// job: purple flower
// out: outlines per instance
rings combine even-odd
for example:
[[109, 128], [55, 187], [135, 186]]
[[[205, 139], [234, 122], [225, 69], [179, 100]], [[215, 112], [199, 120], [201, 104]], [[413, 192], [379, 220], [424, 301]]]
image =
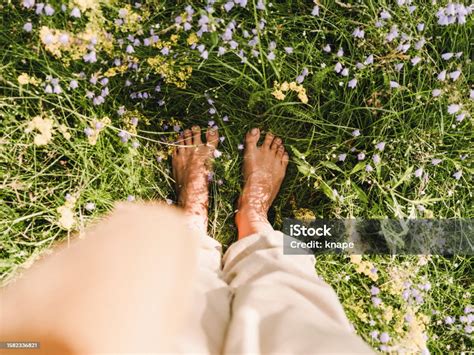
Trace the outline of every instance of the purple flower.
[[380, 290], [378, 287], [374, 286], [372, 286], [370, 292], [371, 290], [371, 295], [375, 296], [375, 295], [379, 294]]
[[331, 48], [329, 44], [327, 44], [324, 48], [323, 46], [323, 51], [327, 52], [327, 53], [331, 52]]
[[380, 298], [376, 297], [372, 297], [371, 299], [373, 303], [374, 306], [377, 307], [382, 303], [382, 300]]
[[319, 16], [319, 10], [320, 12], [319, 5], [318, 7], [317, 5], [313, 7], [311, 14], [313, 16]]
[[341, 75], [347, 77], [349, 74], [349, 70], [348, 68], [344, 68], [341, 72]]
[[351, 88], [355, 88], [357, 84], [357, 79], [354, 78], [348, 82], [348, 87]]
[[444, 319], [444, 323], [448, 325], [453, 324], [455, 321], [455, 317], [448, 316]]
[[71, 80], [70, 84], [69, 85], [70, 88], [72, 89], [76, 89], [78, 86], [78, 82], [75, 80]]
[[441, 95], [442, 91], [439, 89], [434, 89], [432, 92], [432, 96], [435, 97], [437, 97]]
[[411, 59], [411, 62], [413, 66], [416, 66], [421, 60], [422, 59], [418, 56], [415, 56], [415, 57]]
[[92, 129], [93, 128], [88, 127], [87, 126], [84, 130], [85, 135], [88, 137], [92, 136], [94, 132]]
[[356, 137], [360, 136], [360, 131], [361, 130], [357, 129], [353, 131], [352, 134], [355, 138]]
[[372, 158], [375, 165], [378, 165], [380, 163], [381, 159], [379, 155], [378, 154], [374, 154]]
[[344, 52], [343, 48], [339, 48], [338, 52], [336, 54], [337, 57], [343, 57], [344, 53]]
[[367, 65], [372, 64], [374, 60], [374, 56], [372, 54], [370, 55], [365, 59], [364, 64]]
[[275, 55], [274, 52], [270, 52], [267, 56], [268, 60], [273, 61], [275, 59]]
[[443, 60], [447, 60], [451, 59], [454, 55], [453, 53], [443, 53], [441, 56]]
[[435, 166], [439, 165], [442, 161], [443, 160], [438, 158], [434, 158], [431, 160], [431, 164], [434, 166]]
[[466, 113], [464, 112], [461, 113], [456, 116], [456, 121], [461, 122], [463, 121], [466, 116]]
[[376, 149], [380, 150], [378, 151], [383, 151], [385, 147], [386, 143], [385, 142], [381, 142], [375, 145]]
[[243, 150], [244, 149], [244, 145], [242, 144], [238, 144], [237, 149], [239, 150]]
[[256, 7], [257, 10], [265, 10], [265, 4], [263, 0], [258, 0]]
[[380, 14], [380, 18], [384, 20], [392, 18], [391, 17], [390, 13], [387, 12], [389, 11], [383, 10], [382, 10]]
[[445, 70], [441, 71], [437, 76], [437, 79], [440, 81], [444, 81], [446, 78], [447, 71]]
[[340, 73], [343, 68], [341, 63], [339, 62], [337, 62], [334, 68], [334, 70], [336, 73]]
[[381, 343], [388, 343], [390, 339], [390, 337], [388, 333], [384, 332], [382, 334], [381, 332], [380, 339], [379, 337]]
[[133, 195], [128, 195], [127, 197], [127, 201], [129, 201], [130, 202], [135, 201], [135, 196]]
[[32, 8], [35, 4], [35, 0], [23, 0], [22, 5], [26, 8]]
[[371, 338], [375, 340], [378, 339], [379, 332], [376, 330], [375, 330], [371, 332], [370, 333]]
[[365, 159], [365, 154], [366, 153], [362, 152], [358, 154], [357, 157], [359, 161], [361, 161]]
[[362, 30], [358, 27], [353, 31], [352, 35], [356, 38], [364, 38], [365, 34], [364, 30]]
[[347, 155], [348, 154], [342, 153], [338, 155], [338, 160], [341, 161], [345, 161], [345, 160], [347, 156]]
[[169, 53], [169, 48], [165, 46], [165, 48], [164, 46], [161, 50], [161, 53], [164, 55], [168, 55]]
[[420, 178], [422, 176], [423, 172], [423, 168], [418, 168], [415, 172], [415, 174], [414, 172], [415, 177]]
[[458, 112], [460, 110], [461, 106], [458, 104], [452, 104], [450, 105], [449, 105], [447, 110], [449, 114], [454, 114]]
[[23, 29], [23, 30], [27, 32], [31, 32], [32, 30], [32, 23], [30, 22], [28, 22], [24, 24]]
[[459, 77], [461, 73], [461, 71], [457, 70], [456, 71], [449, 73], [449, 77], [454, 81], [456, 81]]
[[96, 207], [96, 205], [94, 203], [90, 202], [88, 202], [87, 204], [86, 202], [85, 209], [90, 212], [91, 211], [93, 211]]
[[400, 86], [397, 82], [393, 81], [390, 81], [390, 88], [399, 88]]
[[365, 168], [366, 173], [367, 172], [371, 172], [373, 171], [373, 167], [369, 164], [367, 164]]
[[288, 54], [292, 54], [293, 52], [293, 48], [291, 47], [284, 47], [285, 52]]
[[214, 158], [220, 158], [218, 157], [222, 156], [222, 152], [218, 151], [220, 150], [215, 149], [213, 153]]
[[471, 100], [474, 100], [474, 90], [470, 90], [470, 96], [469, 96]]
[[44, 11], [47, 16], [51, 16], [53, 15], [55, 11], [53, 7], [49, 4], [46, 4], [45, 8], [44, 6]]
[[458, 171], [457, 171], [452, 175], [456, 180], [460, 180], [460, 179], [462, 176], [462, 171], [460, 170]]
[[424, 23], [421, 23], [417, 24], [417, 29], [420, 33], [421, 32], [423, 31], [425, 26]]

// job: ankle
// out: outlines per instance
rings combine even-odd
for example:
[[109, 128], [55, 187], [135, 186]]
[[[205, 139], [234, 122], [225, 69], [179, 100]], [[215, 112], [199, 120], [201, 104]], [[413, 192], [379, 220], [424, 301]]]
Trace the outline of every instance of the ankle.
[[239, 208], [235, 215], [235, 222], [237, 226], [238, 232], [238, 240], [253, 234], [269, 232], [273, 231], [273, 228], [269, 222], [266, 213], [261, 213], [255, 210], [255, 209], [243, 207], [244, 208]]

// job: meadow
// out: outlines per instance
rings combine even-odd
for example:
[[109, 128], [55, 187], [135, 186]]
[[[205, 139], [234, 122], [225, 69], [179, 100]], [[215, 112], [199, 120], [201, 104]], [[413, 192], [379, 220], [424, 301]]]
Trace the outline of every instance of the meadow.
[[[254, 126], [281, 136], [291, 155], [288, 173], [271, 215], [277, 229], [285, 217], [350, 218], [474, 218], [472, 181], [474, 90], [474, 6], [466, 2], [398, 0], [322, 1], [296, 0], [162, 1], [72, 0], [66, 1], [2, 0], [0, 7], [0, 175], [0, 280], [6, 285], [55, 243], [81, 233], [89, 223], [102, 217], [119, 200], [165, 200], [171, 205], [176, 198], [170, 168], [171, 153], [179, 131], [196, 124], [205, 127], [218, 126], [221, 138], [211, 183], [210, 234], [227, 246], [237, 238], [233, 218], [235, 201], [241, 188], [241, 163], [244, 133]], [[316, 272], [335, 288], [357, 333], [377, 350], [383, 352], [445, 353], [473, 350], [473, 257], [429, 255], [360, 256], [326, 255], [317, 257]]]

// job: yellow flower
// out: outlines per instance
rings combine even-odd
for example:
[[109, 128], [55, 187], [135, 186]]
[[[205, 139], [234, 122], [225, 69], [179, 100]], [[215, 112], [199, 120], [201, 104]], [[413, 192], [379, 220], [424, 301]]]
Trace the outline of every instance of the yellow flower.
[[18, 75], [18, 79], [17, 79], [20, 85], [25, 85], [29, 83], [29, 78], [28, 74], [24, 73], [22, 73], [19, 77]]
[[285, 94], [280, 90], [276, 90], [272, 92], [272, 95], [278, 100], [284, 100], [285, 98]]
[[190, 46], [194, 44], [198, 43], [199, 40], [197, 35], [195, 34], [197, 33], [191, 33], [189, 37], [187, 38], [187, 42]]
[[26, 134], [36, 130], [40, 132], [34, 138], [34, 144], [38, 146], [46, 145], [52, 139], [53, 129], [53, 121], [48, 118], [43, 118], [40, 116], [35, 116], [28, 124], [27, 128], [25, 130]]

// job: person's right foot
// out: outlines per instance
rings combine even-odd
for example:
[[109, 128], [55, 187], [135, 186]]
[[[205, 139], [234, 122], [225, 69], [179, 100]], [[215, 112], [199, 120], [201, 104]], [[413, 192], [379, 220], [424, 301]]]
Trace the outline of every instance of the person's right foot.
[[285, 150], [281, 138], [277, 137], [270, 133], [266, 134], [263, 144], [258, 147], [257, 143], [260, 137], [260, 130], [256, 127], [246, 134], [243, 167], [244, 186], [239, 200], [237, 213], [235, 218], [239, 233], [239, 239], [250, 235], [256, 233], [272, 230], [267, 218], [267, 213], [279, 190], [285, 174], [289, 158], [288, 154]]

